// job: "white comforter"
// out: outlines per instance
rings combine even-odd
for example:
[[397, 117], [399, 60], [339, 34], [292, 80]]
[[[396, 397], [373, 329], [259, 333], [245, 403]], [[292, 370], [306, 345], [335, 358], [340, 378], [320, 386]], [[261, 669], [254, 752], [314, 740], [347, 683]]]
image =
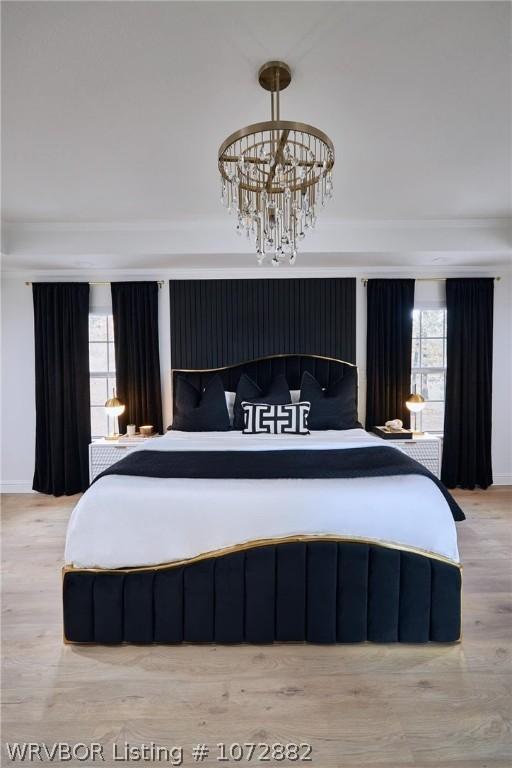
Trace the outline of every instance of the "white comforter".
[[[396, 544], [459, 561], [456, 531], [451, 512], [442, 494], [430, 479], [420, 476], [341, 479], [175, 479], [119, 476], [113, 475], [99, 480], [84, 494], [73, 511], [68, 527], [65, 556], [66, 563], [79, 567], [120, 568], [166, 563], [255, 540], [302, 535], [336, 535]], [[244, 435], [239, 432], [207, 433], [170, 432], [143, 445], [139, 450], [253, 450], [345, 448], [390, 445], [360, 429], [355, 430], [314, 432], [305, 438], [292, 435]]]

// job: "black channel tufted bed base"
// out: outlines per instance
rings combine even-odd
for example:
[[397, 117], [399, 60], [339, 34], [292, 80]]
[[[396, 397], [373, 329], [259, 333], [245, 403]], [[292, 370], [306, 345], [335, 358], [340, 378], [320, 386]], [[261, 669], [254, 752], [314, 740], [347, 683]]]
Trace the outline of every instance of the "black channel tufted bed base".
[[254, 545], [224, 554], [208, 556], [183, 564], [112, 571], [65, 568], [63, 577], [64, 640], [69, 643], [251, 643], [260, 644], [278, 642], [347, 643], [365, 642], [396, 643], [457, 642], [460, 638], [461, 571], [458, 566], [440, 559], [377, 544], [316, 539]]

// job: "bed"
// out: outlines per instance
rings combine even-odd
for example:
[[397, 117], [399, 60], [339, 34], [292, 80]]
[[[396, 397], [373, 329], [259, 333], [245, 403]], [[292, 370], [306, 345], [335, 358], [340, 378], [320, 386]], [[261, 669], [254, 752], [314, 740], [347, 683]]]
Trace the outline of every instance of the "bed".
[[[147, 443], [94, 482], [77, 504], [69, 521], [63, 576], [64, 638], [66, 643], [255, 643], [292, 642], [349, 643], [370, 641], [382, 643], [457, 642], [460, 638], [461, 567], [457, 545], [455, 503], [441, 484], [394, 447], [360, 428], [311, 432], [307, 437], [292, 435], [246, 435], [236, 431], [195, 433], [172, 431]], [[311, 372], [325, 388], [347, 370], [349, 363], [310, 355], [280, 355], [211, 371], [173, 371], [203, 388], [213, 376], [221, 376], [226, 391], [234, 391], [243, 372], [263, 385], [282, 372], [293, 390], [298, 390], [303, 371]]]

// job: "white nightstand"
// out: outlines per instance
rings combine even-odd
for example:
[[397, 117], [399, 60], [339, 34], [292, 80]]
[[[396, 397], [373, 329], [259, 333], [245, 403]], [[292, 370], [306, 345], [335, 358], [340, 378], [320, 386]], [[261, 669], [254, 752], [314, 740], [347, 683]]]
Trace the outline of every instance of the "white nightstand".
[[411, 439], [390, 441], [396, 447], [420, 463], [433, 473], [436, 477], [440, 478], [441, 466], [441, 461], [442, 441], [439, 437], [426, 433], [422, 435], [416, 435]]
[[134, 443], [130, 444], [124, 443], [120, 443], [115, 440], [107, 440], [102, 438], [92, 441], [89, 446], [89, 477], [91, 482], [102, 472], [140, 446], [140, 443]]

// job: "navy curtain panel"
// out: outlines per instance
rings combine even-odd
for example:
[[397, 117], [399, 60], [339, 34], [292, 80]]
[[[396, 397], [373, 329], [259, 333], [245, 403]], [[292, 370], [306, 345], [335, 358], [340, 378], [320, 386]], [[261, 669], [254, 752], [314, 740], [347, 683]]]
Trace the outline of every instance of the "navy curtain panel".
[[182, 280], [170, 281], [171, 335], [172, 368], [211, 368], [236, 364], [275, 354], [315, 354], [355, 363], [355, 278], [294, 278], [286, 279]]
[[36, 447], [33, 486], [34, 491], [58, 496], [73, 494], [88, 488], [88, 446], [90, 442], [90, 397], [88, 339], [89, 283], [34, 283], [33, 290], [35, 352]]
[[492, 371], [494, 278], [471, 278], [467, 279], [446, 279], [447, 326], [447, 364], [442, 474], [442, 480], [448, 488], [460, 487], [472, 490], [476, 486], [486, 488], [493, 483], [491, 455], [492, 413]]
[[410, 393], [411, 380], [412, 324], [413, 317], [415, 281], [410, 279], [373, 279], [367, 281], [367, 375], [366, 428], [371, 429], [391, 419], [400, 418], [407, 429], [410, 424], [410, 414], [404, 403]]
[[158, 282], [112, 282], [111, 286], [114, 329], [117, 397], [126, 407], [123, 415], [119, 417], [120, 432], [126, 432], [126, 424], [145, 425], [152, 425], [157, 433], [162, 433], [163, 429], [159, 350], [158, 313]]

